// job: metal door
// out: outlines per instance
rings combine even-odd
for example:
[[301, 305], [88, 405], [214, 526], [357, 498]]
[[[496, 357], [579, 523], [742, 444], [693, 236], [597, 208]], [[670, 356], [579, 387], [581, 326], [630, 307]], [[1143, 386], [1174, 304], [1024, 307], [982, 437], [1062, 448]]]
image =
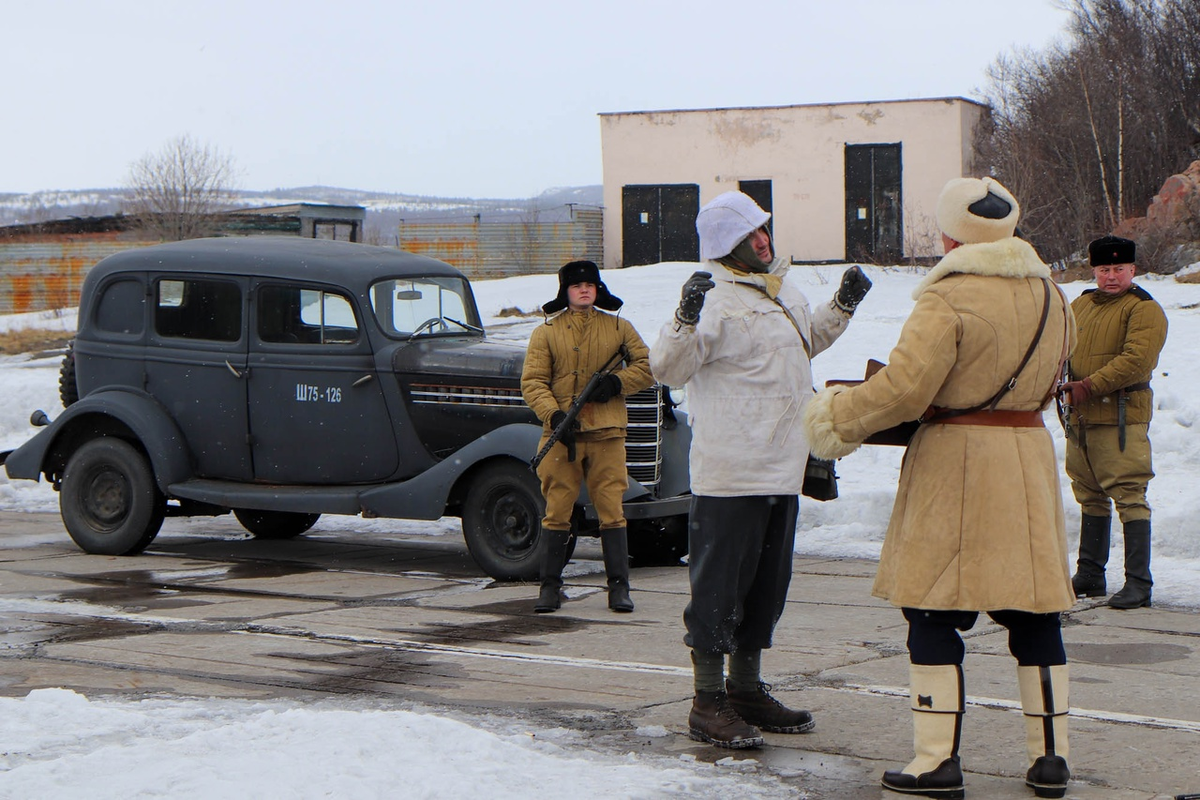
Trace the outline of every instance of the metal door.
[[845, 145], [845, 191], [846, 213], [845, 236], [845, 257], [847, 261], [860, 261], [879, 264], [894, 264], [902, 257], [901, 144]]
[[666, 185], [627, 185], [622, 188], [623, 252], [623, 267], [636, 266], [671, 261], [699, 261], [699, 241], [694, 222], [699, 209], [699, 186], [694, 184], [670, 184]]
[[762, 210], [772, 214], [772, 218], [765, 224], [774, 239], [773, 225], [774, 219], [773, 213], [772, 180], [745, 180], [739, 182], [738, 187], [741, 192], [752, 198]]

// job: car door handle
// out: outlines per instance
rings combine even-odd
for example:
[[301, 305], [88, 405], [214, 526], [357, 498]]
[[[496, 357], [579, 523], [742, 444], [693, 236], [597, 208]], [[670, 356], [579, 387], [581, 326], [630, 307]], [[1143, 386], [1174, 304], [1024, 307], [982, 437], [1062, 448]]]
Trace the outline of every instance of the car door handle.
[[353, 382], [352, 387], [358, 387], [366, 384], [373, 380], [374, 376], [371, 374], [367, 374]]
[[245, 373], [240, 371], [231, 364], [229, 360], [225, 360], [225, 364], [231, 373], [237, 378], [243, 378]]

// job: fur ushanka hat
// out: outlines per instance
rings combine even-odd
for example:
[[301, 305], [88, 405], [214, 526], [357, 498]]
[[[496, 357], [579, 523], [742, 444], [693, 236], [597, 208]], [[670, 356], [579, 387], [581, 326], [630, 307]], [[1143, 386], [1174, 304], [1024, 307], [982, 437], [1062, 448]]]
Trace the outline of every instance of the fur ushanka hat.
[[585, 282], [593, 283], [597, 288], [595, 306], [606, 311], [616, 311], [622, 307], [623, 301], [610, 293], [608, 289], [601, 279], [597, 265], [592, 261], [581, 260], [567, 263], [558, 271], [559, 289], [556, 298], [544, 304], [541, 309], [547, 314], [554, 314], [568, 307], [568, 286]]
[[1136, 245], [1134, 241], [1109, 235], [1098, 239], [1089, 244], [1089, 258], [1090, 266], [1094, 267], [1123, 264], [1135, 264], [1136, 250]]
[[998, 182], [989, 177], [981, 178], [959, 178], [950, 180], [943, 188], [936, 205], [936, 216], [938, 227], [945, 235], [962, 244], [973, 244], [999, 241], [1013, 236], [1020, 213], [1019, 205], [1011, 193]]

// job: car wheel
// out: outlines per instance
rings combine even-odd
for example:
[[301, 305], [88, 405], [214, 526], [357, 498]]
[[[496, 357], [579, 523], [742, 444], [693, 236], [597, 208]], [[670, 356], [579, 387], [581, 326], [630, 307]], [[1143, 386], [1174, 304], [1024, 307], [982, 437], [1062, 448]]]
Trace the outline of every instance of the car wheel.
[[60, 401], [65, 409], [79, 400], [79, 396], [76, 375], [76, 367], [73, 349], [74, 341], [68, 343], [66, 352], [64, 353], [60, 367], [59, 384]]
[[156, 536], [163, 521], [166, 503], [156, 484], [150, 463], [142, 453], [126, 441], [113, 437], [101, 437], [87, 442], [70, 456], [62, 476], [60, 496], [61, 516], [70, 536], [84, 552], [108, 555], [134, 555], [145, 549]]
[[295, 512], [234, 509], [234, 514], [239, 523], [249, 532], [257, 538], [266, 539], [287, 539], [295, 537], [311, 529], [321, 516], [320, 514]]
[[629, 523], [628, 537], [630, 554], [632, 565], [636, 567], [653, 566], [672, 566], [680, 564], [681, 559], [688, 554], [688, 516], [684, 514], [653, 520], [636, 520]]
[[478, 565], [490, 576], [498, 580], [533, 580], [537, 578], [546, 541], [541, 528], [544, 506], [538, 478], [524, 462], [509, 461], [486, 466], [472, 481], [463, 506], [462, 519], [464, 535], [469, 552]]

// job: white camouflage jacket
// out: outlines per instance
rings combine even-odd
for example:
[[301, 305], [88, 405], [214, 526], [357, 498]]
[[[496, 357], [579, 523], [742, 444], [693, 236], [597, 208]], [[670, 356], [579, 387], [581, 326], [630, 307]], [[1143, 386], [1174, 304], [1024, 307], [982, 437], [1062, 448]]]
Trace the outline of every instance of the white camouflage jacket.
[[[803, 408], [813, 394], [810, 358], [828, 348], [844, 332], [850, 318], [827, 303], [812, 311], [804, 294], [785, 279], [775, 302], [750, 278], [740, 276], [711, 260], [702, 268], [712, 273], [715, 287], [708, 292], [697, 326], [686, 326], [672, 320], [663, 327], [650, 353], [651, 370], [658, 381], [673, 387], [687, 386], [687, 406], [692, 432], [690, 463], [692, 493], [711, 496], [746, 496], [800, 493], [809, 449], [801, 421]], [[782, 259], [776, 261], [769, 272], [784, 279], [789, 267]], [[787, 306], [795, 325], [780, 305]]]

